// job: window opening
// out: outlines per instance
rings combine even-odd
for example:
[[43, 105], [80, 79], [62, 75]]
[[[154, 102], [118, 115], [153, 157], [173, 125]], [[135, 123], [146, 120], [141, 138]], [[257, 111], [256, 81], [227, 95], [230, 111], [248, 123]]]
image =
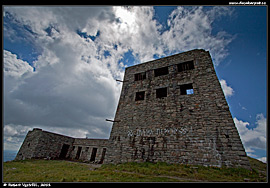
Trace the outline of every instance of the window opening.
[[62, 159], [66, 158], [67, 152], [68, 154], [68, 150], [70, 146], [71, 145], [63, 144], [60, 155], [59, 156], [60, 159]]
[[146, 91], [141, 91], [143, 92], [136, 92], [136, 94], [135, 101], [144, 100], [145, 92]]
[[142, 72], [144, 73], [138, 73], [134, 75], [135, 82], [136, 81], [142, 80], [146, 79], [146, 72]]
[[102, 153], [102, 154], [99, 164], [102, 164], [104, 160], [106, 151], [106, 148], [103, 148]]
[[160, 98], [167, 97], [167, 86], [166, 88], [162, 88], [156, 89], [156, 98]]
[[155, 77], [164, 75], [168, 74], [168, 67], [163, 67], [161, 68], [155, 69], [154, 71]]
[[192, 84], [183, 84], [185, 85], [180, 85], [180, 94], [183, 95], [187, 95], [194, 94], [194, 92]]
[[90, 162], [93, 161], [95, 161], [97, 150], [97, 148], [93, 148], [92, 150], [91, 159], [90, 157]]
[[186, 91], [187, 95], [193, 94], [194, 93], [193, 89], [187, 89]]
[[194, 65], [193, 60], [191, 61], [189, 61], [181, 63], [177, 65], [178, 69], [178, 72], [187, 71], [185, 70], [190, 70], [194, 69]]
[[82, 147], [78, 147], [78, 148], [75, 159], [79, 159], [81, 152]]

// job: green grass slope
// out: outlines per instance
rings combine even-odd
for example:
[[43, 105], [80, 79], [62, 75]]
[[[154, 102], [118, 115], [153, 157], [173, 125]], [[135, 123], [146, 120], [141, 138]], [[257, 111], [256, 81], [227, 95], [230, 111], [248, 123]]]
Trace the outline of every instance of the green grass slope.
[[3, 167], [3, 177], [4, 182], [246, 182], [244, 181], [253, 182], [266, 182], [266, 164], [252, 158], [249, 158], [252, 167], [252, 171], [239, 168], [225, 168], [207, 167], [192, 165], [158, 163], [127, 163], [115, 165], [96, 165], [84, 163], [56, 160], [32, 160], [18, 161], [4, 162]]

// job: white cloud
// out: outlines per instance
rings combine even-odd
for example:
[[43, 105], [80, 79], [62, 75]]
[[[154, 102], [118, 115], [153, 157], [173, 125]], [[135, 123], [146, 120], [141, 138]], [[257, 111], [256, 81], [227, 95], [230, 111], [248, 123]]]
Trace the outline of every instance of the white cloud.
[[267, 161], [266, 162], [267, 158], [265, 157], [262, 157], [260, 158], [257, 159], [263, 162], [266, 163]]
[[4, 72], [5, 76], [11, 76], [15, 78], [19, 78], [29, 76], [33, 71], [33, 67], [32, 67], [25, 61], [18, 59], [16, 54], [12, 54], [12, 53], [6, 50], [4, 50]]
[[234, 119], [233, 119], [236, 126], [240, 135], [242, 141], [245, 147], [246, 151], [251, 156], [254, 151], [254, 149], [261, 149], [266, 150], [266, 119], [263, 114], [257, 114], [256, 117], [256, 123], [254, 124], [258, 125], [254, 128], [249, 128], [250, 123], [249, 122], [245, 122], [241, 120], [238, 120], [235, 116]]
[[20, 146], [21, 145], [24, 138], [29, 130], [31, 130], [31, 127], [19, 125], [7, 124], [9, 125], [4, 125], [4, 150], [18, 150]]
[[168, 24], [170, 28], [168, 31], [164, 32], [163, 43], [167, 44], [168, 49], [171, 51], [178, 51], [180, 48], [183, 52], [195, 48], [201, 48], [207, 50], [209, 50], [213, 58], [214, 65], [218, 66], [221, 60], [223, 60], [228, 54], [226, 47], [232, 40], [234, 37], [223, 31], [219, 32], [215, 35], [212, 34], [212, 24], [214, 20], [222, 15], [224, 16], [232, 13], [232, 9], [224, 7], [220, 8], [216, 7], [208, 11], [204, 11], [203, 7], [193, 7], [189, 9], [183, 7], [179, 7], [172, 12], [168, 21]]
[[229, 97], [233, 95], [234, 93], [234, 91], [232, 87], [228, 86], [226, 81], [223, 79], [222, 79], [218, 82], [220, 82], [222, 89], [224, 93], [225, 97]]
[[[160, 57], [196, 48], [203, 48], [211, 52], [216, 66], [227, 54], [226, 47], [233, 37], [224, 32], [220, 32], [214, 35], [211, 32], [215, 16], [220, 17], [230, 15], [230, 9], [225, 7], [221, 9], [213, 8], [206, 11], [201, 7], [188, 8], [180, 7], [173, 11], [168, 19], [168, 30], [160, 32], [163, 27], [154, 17], [154, 8], [141, 6], [131, 7], [74, 7], [4, 6], [4, 37], [14, 42], [24, 41], [38, 49], [40, 54], [33, 63], [36, 71], [26, 62], [21, 60], [9, 51], [4, 50], [4, 121], [6, 134], [15, 134], [16, 126], [23, 126], [27, 128], [40, 127], [44, 129], [73, 136], [108, 138], [112, 123], [105, 122], [106, 117], [113, 119], [121, 89], [121, 83], [117, 83], [114, 79], [123, 79], [125, 64], [121, 61], [126, 52], [131, 52], [135, 59], [134, 64], [152, 60], [155, 54]], [[85, 33], [85, 37], [79, 35], [78, 31]], [[105, 51], [109, 52], [110, 56], [104, 57]], [[9, 23], [5, 21], [8, 16]], [[23, 128], [18, 127], [18, 131]]]

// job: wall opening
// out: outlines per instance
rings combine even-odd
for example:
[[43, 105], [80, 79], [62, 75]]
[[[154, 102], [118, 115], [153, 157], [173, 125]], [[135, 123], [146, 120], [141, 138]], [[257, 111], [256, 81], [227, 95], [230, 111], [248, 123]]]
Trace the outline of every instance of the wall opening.
[[75, 159], [79, 159], [80, 157], [82, 147], [78, 147], [78, 148]]
[[145, 92], [146, 91], [142, 91], [140, 92], [136, 92], [135, 101], [144, 100]]
[[192, 84], [183, 84], [185, 85], [180, 85], [180, 94], [183, 95], [187, 95], [194, 94], [194, 92]]
[[163, 88], [156, 89], [156, 98], [162, 98], [167, 97], [167, 87]]
[[90, 162], [93, 161], [95, 161], [97, 150], [97, 148], [93, 148], [92, 150], [91, 159], [90, 157]]
[[164, 75], [168, 74], [168, 67], [163, 67], [161, 68], [155, 69], [154, 71], [155, 77]]
[[146, 72], [142, 72], [144, 73], [138, 73], [134, 75], [134, 80], [137, 81], [146, 79]]
[[65, 159], [69, 148], [70, 146], [71, 145], [63, 144], [59, 157], [61, 159]]
[[103, 164], [103, 162], [105, 158], [106, 148], [103, 148], [102, 153], [102, 154], [99, 164]]
[[194, 69], [194, 65], [193, 60], [191, 61], [189, 61], [181, 63], [177, 65], [178, 71], [178, 72], [187, 71], [185, 70], [190, 70]]

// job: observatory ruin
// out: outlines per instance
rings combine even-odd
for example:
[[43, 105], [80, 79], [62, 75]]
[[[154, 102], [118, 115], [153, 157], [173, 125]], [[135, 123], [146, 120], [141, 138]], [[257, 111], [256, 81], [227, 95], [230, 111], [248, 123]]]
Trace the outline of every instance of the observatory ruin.
[[237, 130], [234, 124], [229, 108], [217, 77], [215, 71], [210, 54], [207, 50], [196, 49], [129, 67], [126, 68], [122, 89], [110, 136], [110, 138], [102, 140], [92, 139], [80, 139], [68, 137], [61, 135], [61, 139], [45, 139], [46, 135], [55, 133], [48, 133], [44, 134], [45, 131], [39, 130], [40, 137], [39, 141], [31, 141], [28, 134], [17, 155], [16, 159], [43, 157], [52, 155], [56, 158], [82, 159], [95, 162], [102, 163], [145, 162], [156, 162], [160, 161], [170, 163], [179, 163], [210, 166], [220, 166], [251, 168]]

